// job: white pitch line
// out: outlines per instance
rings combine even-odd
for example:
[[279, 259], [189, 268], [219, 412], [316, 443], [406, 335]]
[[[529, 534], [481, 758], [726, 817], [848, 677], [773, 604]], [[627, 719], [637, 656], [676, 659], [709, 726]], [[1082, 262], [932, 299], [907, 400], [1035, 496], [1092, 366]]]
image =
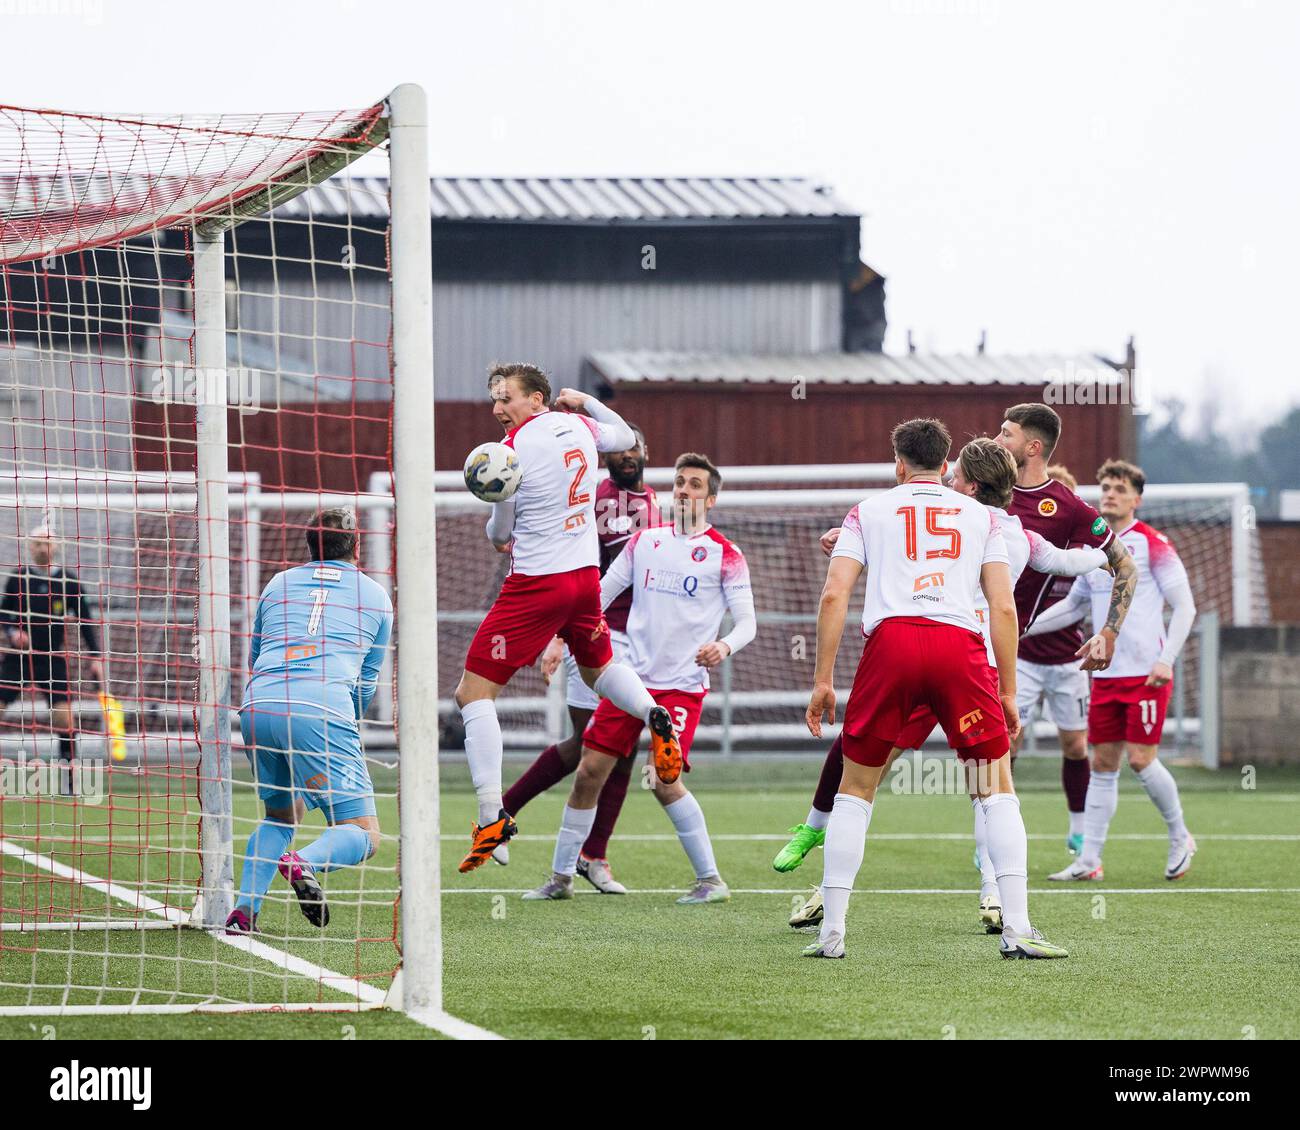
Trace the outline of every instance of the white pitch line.
[[[79, 843], [110, 843], [125, 849], [140, 848], [181, 853], [197, 853], [196, 847], [179, 847], [156, 841], [125, 841], [118, 837], [98, 836], [80, 836], [75, 838], [58, 839], [43, 836], [43, 843], [72, 847]], [[870, 841], [904, 842], [917, 841], [964, 841], [974, 839], [968, 832], [935, 832], [931, 833], [874, 833], [869, 836]], [[1299, 842], [1300, 834], [1218, 834], [1196, 832], [1197, 842]], [[713, 834], [710, 838], [716, 842], [787, 842], [790, 834], [754, 833], [750, 834]], [[1167, 842], [1167, 834], [1118, 833], [1108, 835], [1107, 841], [1148, 842]], [[621, 842], [678, 842], [675, 834], [619, 834], [614, 837]], [[520, 834], [512, 838], [512, 842], [554, 842], [554, 835]], [[1031, 833], [1026, 837], [1032, 841], [1048, 841], [1062, 839], [1058, 833]], [[448, 842], [465, 842], [464, 834], [444, 833], [438, 839]]]
[[[974, 841], [971, 832], [930, 833], [873, 833], [868, 836], [869, 841]], [[1300, 834], [1203, 834], [1196, 832], [1196, 841], [1244, 841], [1285, 842], [1300, 841]], [[787, 842], [790, 834], [756, 834], [710, 834], [712, 841], [740, 842]], [[615, 833], [614, 839], [621, 842], [679, 842], [676, 834], [627, 834]], [[1168, 834], [1109, 834], [1106, 842], [1118, 841], [1168, 842]], [[554, 842], [554, 835], [521, 835], [512, 836], [511, 842]], [[1027, 839], [1043, 841], [1065, 839], [1060, 834], [1030, 833]], [[462, 834], [441, 834], [440, 840], [464, 842], [467, 837]]]
[[[216, 931], [208, 931], [210, 936], [225, 944], [268, 962], [274, 966], [315, 981], [345, 995], [352, 995], [359, 1005], [382, 1006], [387, 998], [386, 992], [356, 978], [337, 973], [246, 936], [232, 936]], [[50, 858], [0, 839], [0, 852], [55, 875], [72, 881], [178, 926], [189, 925], [185, 912], [128, 888], [89, 874]], [[443, 1013], [430, 1013], [413, 1018], [419, 1023], [457, 1039], [502, 1039], [499, 1035]], [[348, 989], [333, 986], [328, 982], [342, 982]]]
[[[1203, 888], [1172, 886], [1149, 888], [1118, 888], [1099, 886], [1095, 883], [1078, 883], [1028, 891], [1034, 895], [1081, 894], [1087, 893], [1126, 894], [1300, 894], [1300, 888]], [[946, 895], [970, 897], [977, 891], [977, 886], [963, 888], [904, 888], [854, 889], [853, 894], [870, 895]], [[808, 895], [810, 887], [788, 889], [782, 888], [731, 889], [732, 895]], [[498, 895], [523, 894], [527, 889], [489, 888], [443, 888], [444, 895], [494, 894]], [[679, 895], [685, 893], [685, 888], [630, 889], [629, 894], [656, 895]], [[600, 895], [598, 891], [579, 890], [573, 893], [583, 896]]]

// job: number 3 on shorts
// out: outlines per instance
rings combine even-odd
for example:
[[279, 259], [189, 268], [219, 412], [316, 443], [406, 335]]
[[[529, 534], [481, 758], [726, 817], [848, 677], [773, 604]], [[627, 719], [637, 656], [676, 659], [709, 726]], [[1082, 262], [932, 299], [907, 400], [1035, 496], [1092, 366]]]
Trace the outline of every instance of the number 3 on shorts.
[[674, 717], [674, 724], [676, 729], [679, 733], [684, 730], [687, 724], [688, 716], [688, 709], [684, 706], [675, 706], [671, 711]]

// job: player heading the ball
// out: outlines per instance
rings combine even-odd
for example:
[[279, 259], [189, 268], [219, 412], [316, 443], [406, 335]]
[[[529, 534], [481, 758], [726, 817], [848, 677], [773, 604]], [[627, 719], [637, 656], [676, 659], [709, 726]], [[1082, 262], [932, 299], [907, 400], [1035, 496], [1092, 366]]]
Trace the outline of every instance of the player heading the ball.
[[[988, 849], [997, 875], [1003, 921], [1000, 949], [1004, 957], [1060, 958], [1067, 955], [1031, 926], [1027, 904], [1027, 838], [1006, 755], [1019, 723], [1015, 701], [1016, 614], [1005, 539], [994, 514], [974, 499], [943, 486], [951, 440], [941, 421], [917, 418], [898, 425], [891, 434], [899, 486], [860, 502], [847, 514], [833, 552], [818, 611], [816, 670], [806, 720], [811, 734], [820, 738], [824, 719], [835, 722], [834, 668], [851, 594], [864, 569], [867, 573], [862, 628], [866, 641], [846, 709], [843, 730], [844, 775], [829, 818], [824, 848], [824, 917], [818, 941], [804, 950], [806, 957], [843, 957], [848, 901], [861, 862], [875, 795], [891, 753], [918, 706], [932, 709], [957, 755], [966, 763], [969, 792], [983, 805]], [[991, 678], [977, 611], [983, 596], [998, 679]]]
[[502, 735], [494, 702], [517, 669], [532, 665], [557, 634], [568, 646], [587, 685], [622, 710], [649, 724], [654, 757], [680, 770], [681, 754], [668, 712], [656, 704], [632, 668], [613, 660], [609, 631], [600, 606], [599, 544], [594, 509], [598, 452], [627, 450], [636, 438], [620, 416], [594, 398], [577, 390], [562, 389], [551, 407], [551, 387], [545, 373], [534, 364], [512, 363], [493, 366], [487, 379], [493, 415], [505, 432], [503, 443], [518, 455], [520, 475], [519, 489], [506, 501], [495, 503], [486, 528], [493, 545], [511, 555], [511, 569], [471, 643], [454, 697], [464, 721], [466, 754], [478, 802], [478, 820], [472, 827], [472, 845], [459, 867], [461, 873], [476, 869], [517, 832], [517, 824], [502, 806]]

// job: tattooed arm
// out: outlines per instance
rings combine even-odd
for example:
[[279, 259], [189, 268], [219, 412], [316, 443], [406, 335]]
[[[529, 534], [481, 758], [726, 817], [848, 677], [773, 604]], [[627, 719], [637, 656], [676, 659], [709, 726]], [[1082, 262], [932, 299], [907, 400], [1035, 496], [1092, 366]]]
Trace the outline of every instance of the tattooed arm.
[[1076, 656], [1085, 660], [1081, 666], [1083, 670], [1094, 671], [1107, 669], [1113, 657], [1115, 641], [1132, 602], [1138, 579], [1136, 565], [1126, 546], [1117, 538], [1113, 538], [1105, 548], [1107, 566], [1114, 575], [1109, 607], [1104, 626], [1076, 652]]

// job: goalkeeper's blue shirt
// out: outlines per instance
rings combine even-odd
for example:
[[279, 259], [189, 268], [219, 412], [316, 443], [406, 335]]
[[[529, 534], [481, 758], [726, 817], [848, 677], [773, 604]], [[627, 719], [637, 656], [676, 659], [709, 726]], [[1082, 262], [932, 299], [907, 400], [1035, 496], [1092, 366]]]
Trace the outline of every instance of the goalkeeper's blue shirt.
[[250, 648], [250, 677], [243, 706], [258, 703], [293, 704], [351, 719], [360, 719], [376, 690], [378, 677], [392, 628], [392, 603], [385, 590], [351, 563], [336, 560], [310, 562], [278, 573], [264, 588], [257, 608]]

